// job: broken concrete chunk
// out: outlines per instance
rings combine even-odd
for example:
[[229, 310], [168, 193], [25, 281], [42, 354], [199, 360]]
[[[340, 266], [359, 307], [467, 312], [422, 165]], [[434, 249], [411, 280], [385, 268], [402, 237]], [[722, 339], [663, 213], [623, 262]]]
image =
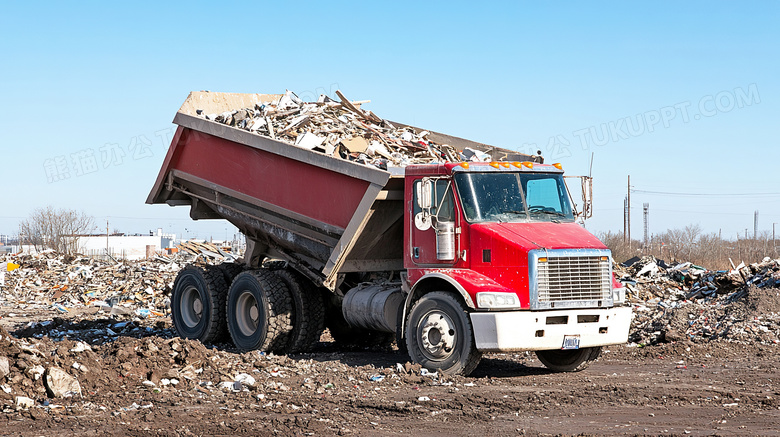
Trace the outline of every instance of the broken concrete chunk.
[[29, 375], [34, 378], [33, 379], [37, 381], [43, 374], [45, 370], [42, 366], [38, 365], [34, 365], [26, 368], [25, 373]]
[[10, 373], [10, 366], [8, 358], [4, 356], [0, 356], [0, 380], [4, 378]]
[[25, 410], [33, 407], [35, 403], [34, 400], [28, 397], [22, 396], [16, 396], [14, 399], [15, 404], [17, 409], [23, 409]]
[[46, 376], [44, 382], [49, 396], [55, 398], [59, 398], [76, 395], [81, 395], [81, 386], [77, 379], [58, 367], [49, 367], [46, 371]]

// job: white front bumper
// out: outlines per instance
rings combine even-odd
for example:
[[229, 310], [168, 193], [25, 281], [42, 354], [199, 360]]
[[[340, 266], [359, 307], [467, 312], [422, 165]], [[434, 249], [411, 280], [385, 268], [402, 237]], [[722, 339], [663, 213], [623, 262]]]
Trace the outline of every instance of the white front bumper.
[[579, 348], [627, 343], [632, 313], [630, 306], [605, 309], [582, 309], [538, 311], [480, 312], [471, 312], [471, 317], [477, 349], [481, 351], [508, 351], [561, 349], [565, 336], [580, 335]]

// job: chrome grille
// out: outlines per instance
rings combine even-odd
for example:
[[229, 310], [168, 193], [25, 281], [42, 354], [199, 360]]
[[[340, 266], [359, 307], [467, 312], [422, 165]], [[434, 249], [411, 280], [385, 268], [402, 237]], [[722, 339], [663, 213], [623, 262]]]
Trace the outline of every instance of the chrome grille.
[[546, 262], [537, 262], [538, 298], [539, 302], [591, 301], [602, 300], [607, 300], [610, 296], [611, 289], [610, 266], [609, 260], [602, 261], [600, 256], [567, 256], [555, 257], [549, 256]]

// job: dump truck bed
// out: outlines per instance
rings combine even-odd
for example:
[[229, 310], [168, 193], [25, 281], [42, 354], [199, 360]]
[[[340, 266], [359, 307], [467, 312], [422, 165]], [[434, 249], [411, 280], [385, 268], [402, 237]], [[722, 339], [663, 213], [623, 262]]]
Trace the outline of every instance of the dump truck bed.
[[[403, 168], [393, 168], [389, 171], [335, 157], [203, 118], [196, 112], [217, 113], [237, 110], [280, 99], [282, 95], [192, 92], [172, 120], [178, 127], [155, 184], [146, 202], [150, 204], [189, 205], [192, 219], [226, 219], [245, 234], [256, 252], [277, 255], [291, 262], [316, 282], [333, 289], [337, 273], [353, 271], [401, 270], [403, 266]], [[507, 156], [518, 160], [516, 152], [434, 132], [427, 137], [439, 144], [446, 143], [458, 149], [467, 147], [489, 153], [497, 160]]]

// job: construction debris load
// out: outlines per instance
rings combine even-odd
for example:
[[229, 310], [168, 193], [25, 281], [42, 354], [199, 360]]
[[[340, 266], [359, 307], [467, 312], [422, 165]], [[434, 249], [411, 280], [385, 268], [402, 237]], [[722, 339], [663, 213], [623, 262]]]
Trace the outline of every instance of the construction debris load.
[[285, 95], [275, 100], [250, 107], [218, 114], [207, 114], [202, 110], [197, 110], [197, 114], [205, 119], [218, 122], [310, 150], [387, 170], [388, 166], [402, 167], [411, 164], [439, 162], [492, 161], [488, 153], [468, 148], [459, 151], [446, 144], [436, 144], [428, 138], [430, 133], [405, 126], [397, 126], [360, 107], [369, 101], [348, 101], [340, 91], [336, 91], [340, 103], [322, 94], [317, 102], [304, 102], [288, 89]]

